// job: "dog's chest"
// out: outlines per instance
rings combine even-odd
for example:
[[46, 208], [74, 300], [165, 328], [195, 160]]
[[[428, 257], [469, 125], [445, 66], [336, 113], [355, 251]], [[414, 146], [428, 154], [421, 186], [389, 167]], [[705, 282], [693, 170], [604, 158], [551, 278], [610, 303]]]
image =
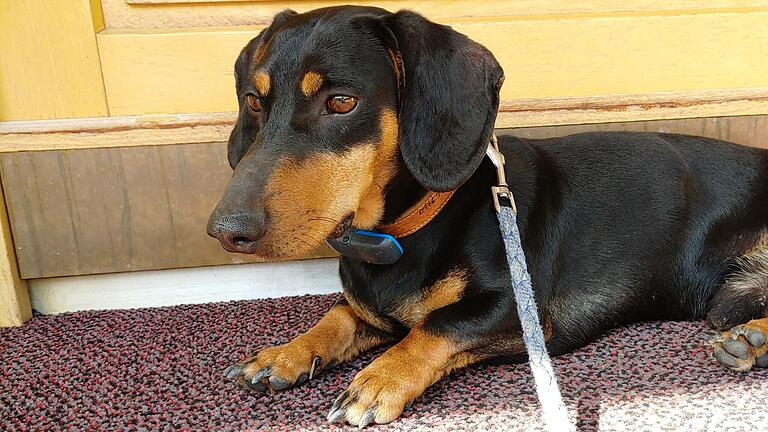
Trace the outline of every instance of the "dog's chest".
[[367, 301], [363, 298], [352, 296], [346, 289], [344, 294], [346, 299], [359, 318], [374, 327], [387, 332], [395, 332], [397, 324], [409, 328], [419, 325], [431, 312], [459, 301], [463, 295], [467, 282], [467, 274], [465, 270], [455, 269], [448, 272], [445, 276], [415, 292], [406, 296], [394, 298], [385, 304], [377, 303], [372, 300]]

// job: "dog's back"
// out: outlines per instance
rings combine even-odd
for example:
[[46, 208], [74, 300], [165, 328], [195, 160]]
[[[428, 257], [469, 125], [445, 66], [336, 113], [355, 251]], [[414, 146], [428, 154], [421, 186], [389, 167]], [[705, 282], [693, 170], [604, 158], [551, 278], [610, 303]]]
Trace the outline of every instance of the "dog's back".
[[[592, 325], [578, 326], [578, 333], [564, 339], [582, 342], [585, 334], [595, 336], [619, 323], [653, 319], [692, 319], [704, 317], [713, 303], [712, 299], [728, 277], [741, 270], [735, 261], [763, 242], [766, 234], [768, 193], [768, 152], [713, 139], [673, 134], [618, 132], [594, 132], [549, 139], [531, 140], [502, 135], [500, 142], [508, 161], [508, 176], [515, 178], [516, 161], [535, 166], [537, 183], [530, 192], [518, 190], [516, 196], [521, 210], [520, 221], [531, 256], [530, 265], [536, 287], [549, 291], [557, 306], [556, 319], [566, 336], [574, 326], [565, 324], [589, 315]], [[713, 312], [707, 317], [717, 328], [726, 328], [754, 317], [759, 303], [753, 298], [736, 302], [731, 298], [719, 302], [741, 311]], [[755, 296], [764, 296], [767, 280], [754, 281]], [[562, 350], [573, 348], [566, 343]]]

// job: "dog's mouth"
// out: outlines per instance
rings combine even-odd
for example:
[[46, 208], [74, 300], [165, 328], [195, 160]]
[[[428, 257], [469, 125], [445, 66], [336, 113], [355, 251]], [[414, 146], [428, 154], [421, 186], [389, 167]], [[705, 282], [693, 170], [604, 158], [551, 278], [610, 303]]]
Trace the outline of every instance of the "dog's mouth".
[[350, 228], [354, 219], [355, 214], [354, 212], [350, 212], [341, 220], [327, 238], [330, 239], [335, 239], [341, 237], [342, 234]]

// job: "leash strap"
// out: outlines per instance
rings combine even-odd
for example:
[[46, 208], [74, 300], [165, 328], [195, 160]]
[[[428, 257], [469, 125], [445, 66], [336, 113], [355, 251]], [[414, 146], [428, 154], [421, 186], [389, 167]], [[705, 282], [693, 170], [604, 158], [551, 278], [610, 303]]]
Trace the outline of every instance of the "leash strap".
[[513, 195], [509, 190], [505, 180], [503, 155], [499, 152], [497, 141], [494, 134], [487, 153], [497, 169], [499, 185], [492, 189], [501, 235], [503, 240], [519, 317], [523, 332], [523, 339], [526, 347], [539, 401], [541, 405], [545, 424], [550, 432], [576, 431], [575, 426], [570, 422], [568, 412], [560, 393], [557, 381], [546, 346], [544, 334], [541, 326], [530, 277], [528, 272], [516, 217], [517, 213]]

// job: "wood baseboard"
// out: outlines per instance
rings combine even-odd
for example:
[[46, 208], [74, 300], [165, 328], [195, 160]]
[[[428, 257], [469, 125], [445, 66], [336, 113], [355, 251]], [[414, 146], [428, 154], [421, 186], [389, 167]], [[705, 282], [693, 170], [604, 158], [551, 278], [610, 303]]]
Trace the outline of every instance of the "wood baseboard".
[[39, 279], [29, 280], [32, 308], [43, 314], [53, 314], [76, 311], [154, 307], [289, 296], [295, 295], [332, 293], [341, 291], [337, 259], [319, 259], [290, 262], [265, 263], [135, 272]]

